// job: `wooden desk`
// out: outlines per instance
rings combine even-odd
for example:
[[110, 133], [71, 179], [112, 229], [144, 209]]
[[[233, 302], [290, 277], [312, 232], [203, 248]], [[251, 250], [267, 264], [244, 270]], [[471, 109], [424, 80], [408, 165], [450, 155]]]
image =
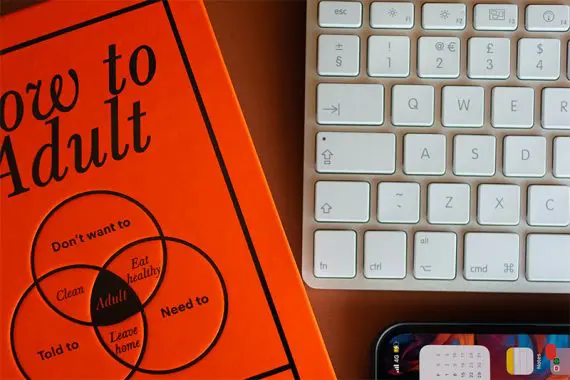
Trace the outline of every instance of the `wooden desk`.
[[[305, 2], [301, 0], [206, 0], [211, 19], [264, 168], [292, 248], [298, 263], [301, 259], [302, 182], [305, 27]], [[334, 366], [339, 378], [355, 379], [370, 377], [371, 347], [379, 331], [389, 325], [399, 321], [437, 321], [455, 319], [467, 321], [548, 322], [568, 322], [570, 318], [570, 296], [534, 295], [468, 294], [385, 292], [325, 291], [306, 288], [312, 303]], [[2, 0], [6, 12], [35, 0]]]

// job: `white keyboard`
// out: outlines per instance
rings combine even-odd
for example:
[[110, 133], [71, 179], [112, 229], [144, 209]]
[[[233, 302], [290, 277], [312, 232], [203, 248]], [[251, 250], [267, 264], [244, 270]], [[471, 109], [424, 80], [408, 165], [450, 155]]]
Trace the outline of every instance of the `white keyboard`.
[[351, 289], [558, 293], [570, 293], [570, 0], [499, 0], [451, 2], [435, 1], [308, 1], [307, 30], [303, 250], [302, 276], [310, 286], [318, 288]]

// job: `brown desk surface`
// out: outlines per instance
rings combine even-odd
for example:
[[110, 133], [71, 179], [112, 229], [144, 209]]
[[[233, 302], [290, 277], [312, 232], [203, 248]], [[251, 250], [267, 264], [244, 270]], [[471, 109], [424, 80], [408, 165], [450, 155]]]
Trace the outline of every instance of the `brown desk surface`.
[[[206, 0], [211, 19], [264, 169], [293, 251], [299, 265], [301, 258], [302, 182], [304, 83], [305, 0]], [[479, 294], [460, 293], [454, 294], [432, 293], [329, 291], [307, 289], [338, 378], [369, 378], [370, 372], [372, 343], [380, 330], [397, 321], [437, 321], [455, 319], [469, 321], [546, 322], [568, 322], [570, 318], [570, 296]], [[35, 0], [2, 0], [6, 12]]]

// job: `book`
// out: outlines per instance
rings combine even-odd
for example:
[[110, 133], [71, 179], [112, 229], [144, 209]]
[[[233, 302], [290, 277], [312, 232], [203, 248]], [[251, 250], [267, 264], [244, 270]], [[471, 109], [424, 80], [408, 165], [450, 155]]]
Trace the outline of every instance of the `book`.
[[73, 2], [62, 0], [40, 4], [0, 18], [0, 146], [1, 348], [2, 378], [146, 378], [165, 376], [184, 378], [331, 378], [335, 377], [227, 72], [203, 3], [197, 0], [177, 1], [172, 0]]

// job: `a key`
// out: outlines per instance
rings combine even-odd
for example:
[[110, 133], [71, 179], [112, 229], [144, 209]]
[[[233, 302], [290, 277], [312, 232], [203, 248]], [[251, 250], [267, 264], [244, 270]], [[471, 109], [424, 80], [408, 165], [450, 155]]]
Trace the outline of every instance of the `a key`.
[[325, 28], [359, 28], [362, 24], [362, 5], [360, 2], [336, 1], [321, 1], [319, 4], [319, 8], [318, 12], [319, 16], [319, 26]]
[[468, 86], [445, 86], [442, 91], [442, 124], [447, 127], [482, 127], [484, 122], [484, 90], [482, 87]]
[[518, 279], [519, 271], [519, 256], [520, 246], [518, 234], [512, 233], [467, 233], [465, 236], [464, 275], [467, 280], [506, 281], [514, 281]]
[[518, 225], [520, 221], [520, 187], [517, 185], [491, 184], [481, 184], [478, 188], [478, 223], [482, 225]]
[[317, 134], [316, 143], [316, 163], [317, 171], [323, 173], [361, 173], [390, 174], [395, 172], [396, 142], [396, 138], [394, 134], [384, 133], [360, 133], [338, 132], [321, 132]]
[[432, 224], [453, 224], [460, 225], [469, 223], [470, 215], [469, 209], [470, 207], [470, 188], [468, 184], [440, 184], [431, 183], [428, 188], [428, 222]]
[[384, 86], [375, 84], [344, 84], [322, 83], [317, 86], [317, 123], [322, 124], [359, 125], [382, 125], [384, 118]]
[[409, 37], [401, 36], [371, 36], [368, 40], [368, 75], [375, 77], [405, 77], [409, 76], [410, 70], [410, 41]]
[[529, 206], [528, 215], [528, 224], [534, 226], [550, 226], [565, 227], [570, 224], [570, 188], [569, 186], [531, 185], [528, 190], [528, 202]]
[[360, 37], [352, 35], [320, 35], [318, 41], [318, 74], [322, 76], [356, 76], [359, 74], [360, 60]]
[[427, 3], [423, 5], [422, 12], [423, 17], [422, 22], [423, 28], [427, 30], [461, 30], [465, 28], [466, 22], [466, 8], [465, 4], [457, 3]]
[[534, 124], [534, 89], [525, 87], [495, 87], [492, 91], [492, 125], [496, 128], [531, 128]]
[[526, 262], [527, 270], [527, 280], [532, 281], [563, 282], [570, 282], [570, 254], [568, 254], [568, 247], [570, 247], [570, 235], [566, 234], [563, 235], [559, 234], [529, 234], [527, 238], [527, 258]]
[[510, 77], [511, 62], [510, 57], [511, 48], [510, 45], [510, 39], [506, 38], [494, 38], [472, 37], [468, 43], [468, 77], [475, 79], [506, 79]]
[[329, 278], [351, 278], [356, 276], [356, 232], [352, 231], [330, 230], [319, 230], [314, 232], [314, 274], [316, 277]]
[[431, 126], [434, 122], [434, 112], [435, 94], [434, 87], [425, 85], [394, 85], [392, 92], [392, 124], [396, 126]]
[[407, 250], [406, 233], [401, 231], [367, 231], [364, 235], [364, 275], [368, 278], [383, 278], [402, 279], [406, 277], [406, 262]]
[[545, 88], [542, 93], [542, 127], [548, 129], [570, 129], [570, 88]]
[[454, 139], [454, 151], [453, 168], [455, 175], [462, 176], [494, 176], [496, 169], [496, 140], [495, 136], [472, 135], [457, 135]]
[[414, 4], [410, 2], [373, 2], [370, 10], [371, 14], [370, 19], [370, 24], [372, 28], [408, 29], [412, 28], [414, 24]]
[[557, 137], [554, 141], [554, 160], [553, 173], [555, 177], [562, 178], [570, 178], [570, 137]]
[[504, 140], [504, 166], [503, 164], [504, 175], [510, 177], [543, 177], [546, 173], [546, 139], [542, 136], [507, 136]]
[[526, 9], [526, 28], [528, 31], [539, 32], [544, 32], [548, 31], [557, 32], [562, 32], [570, 30], [570, 5], [529, 5]]
[[378, 186], [378, 206], [377, 215], [379, 223], [397, 223], [414, 224], [419, 222], [420, 214], [420, 185], [416, 183], [381, 182]]
[[518, 78], [524, 80], [557, 80], [560, 76], [560, 67], [561, 57], [560, 53], [561, 47], [561, 43], [559, 39], [546, 39], [524, 38], [519, 40], [518, 47]]
[[409, 175], [444, 175], [446, 168], [446, 139], [445, 135], [437, 134], [407, 134], [404, 138], [404, 172]]
[[418, 75], [423, 78], [455, 78], [459, 77], [460, 71], [460, 53], [461, 47], [459, 38], [454, 37], [420, 37], [418, 41]]
[[315, 217], [318, 222], [367, 222], [369, 219], [369, 210], [370, 186], [368, 182], [338, 181], [318, 181], [315, 187]]
[[477, 30], [489, 31], [493, 30], [500, 31], [513, 31], [517, 29], [518, 25], [518, 7], [514, 4], [477, 4], [474, 9], [474, 28]]
[[456, 253], [457, 245], [457, 237], [455, 233], [443, 232], [416, 232], [414, 240], [414, 277], [418, 279], [451, 280], [456, 277], [456, 267], [457, 257]]

